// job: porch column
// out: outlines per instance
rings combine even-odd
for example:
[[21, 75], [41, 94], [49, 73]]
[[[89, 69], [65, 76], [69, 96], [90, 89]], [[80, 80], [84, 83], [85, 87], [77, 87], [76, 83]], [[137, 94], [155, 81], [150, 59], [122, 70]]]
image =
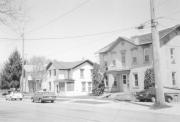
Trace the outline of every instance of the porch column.
[[123, 85], [122, 75], [119, 75], [119, 82], [120, 86], [119, 89], [120, 87], [120, 92], [123, 92], [124, 90], [124, 85], [123, 87], [124, 83]]
[[66, 94], [67, 90], [67, 82], [65, 82], [65, 90], [64, 90]]
[[113, 74], [108, 74], [108, 91], [110, 91], [111, 92], [113, 87], [114, 79], [114, 78]]

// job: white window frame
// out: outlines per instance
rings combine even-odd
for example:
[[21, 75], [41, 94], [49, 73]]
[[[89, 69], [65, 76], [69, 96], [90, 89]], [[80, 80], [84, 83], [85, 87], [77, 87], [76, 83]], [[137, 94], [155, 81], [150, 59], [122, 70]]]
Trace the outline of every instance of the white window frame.
[[112, 61], [112, 66], [116, 66], [116, 60], [114, 58]]
[[[82, 92], [86, 92], [86, 82], [84, 81], [81, 82], [82, 88]], [[84, 88], [83, 86], [84, 83]]]
[[[134, 81], [134, 86], [137, 87], [139, 86], [139, 80], [138, 73], [133, 73]], [[137, 75], [137, 80], [135, 76], [135, 75]], [[136, 85], [136, 83], [137, 83], [137, 84]]]
[[122, 51], [121, 52], [121, 61], [122, 65], [125, 65], [126, 63], [126, 51], [124, 50]]
[[[147, 47], [145, 48], [144, 49], [144, 56], [143, 54], [144, 63], [149, 63], [150, 62], [150, 49], [151, 48]], [[147, 62], [146, 60], [146, 56], [148, 56], [149, 57]], [[149, 55], [148, 53], [149, 51]], [[146, 55], [146, 53], [147, 53], [147, 54]]]
[[176, 63], [175, 58], [175, 48], [171, 47], [173, 48], [170, 48], [170, 54], [171, 64], [175, 64]]
[[80, 78], [83, 79], [84, 77], [84, 73], [85, 69], [80, 69]]
[[[127, 84], [127, 74], [122, 74], [122, 80], [123, 84]], [[124, 83], [123, 75], [124, 76], [126, 76], [126, 83]]]
[[[171, 74], [172, 85], [175, 86], [177, 85], [177, 74], [176, 76], [177, 72], [173, 71]], [[174, 75], [173, 76], [173, 74], [174, 74]]]

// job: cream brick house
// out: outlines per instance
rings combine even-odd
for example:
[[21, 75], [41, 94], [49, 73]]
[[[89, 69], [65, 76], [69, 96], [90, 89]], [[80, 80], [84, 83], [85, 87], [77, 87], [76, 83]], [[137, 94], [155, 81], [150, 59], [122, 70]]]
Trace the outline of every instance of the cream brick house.
[[93, 64], [91, 61], [87, 60], [82, 60], [84, 61], [68, 62], [60, 62], [54, 61], [56, 62], [51, 62], [47, 70], [47, 77], [45, 81], [44, 81], [42, 85], [44, 89], [55, 92], [57, 95], [64, 96], [74, 96], [83, 95], [87, 95], [92, 92], [92, 79], [91, 74], [93, 66]]
[[[135, 36], [129, 39], [127, 38], [120, 37], [116, 40], [105, 47], [99, 50], [98, 54], [99, 52], [100, 64], [103, 66], [107, 66], [108, 70], [107, 71], [108, 78], [108, 82], [105, 84], [109, 91], [114, 92], [120, 92], [133, 91], [131, 92], [139, 91], [143, 89], [144, 89], [144, 75], [147, 68], [151, 68], [153, 64], [152, 47], [152, 40], [150, 32], [149, 34], [139, 35], [140, 36]], [[160, 55], [162, 60], [161, 64], [162, 70], [162, 78], [165, 90], [169, 92], [170, 92], [171, 87], [173, 89], [179, 89], [180, 87], [180, 55], [178, 55], [178, 52], [180, 52], [180, 25], [176, 25], [176, 26], [169, 28], [166, 29], [159, 32], [160, 38], [160, 42], [161, 48], [160, 46], [161, 55]]]

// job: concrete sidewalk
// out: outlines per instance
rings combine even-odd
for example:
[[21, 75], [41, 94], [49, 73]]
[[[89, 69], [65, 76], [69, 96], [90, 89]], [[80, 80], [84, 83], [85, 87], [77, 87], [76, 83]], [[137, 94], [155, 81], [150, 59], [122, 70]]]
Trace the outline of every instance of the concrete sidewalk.
[[174, 115], [180, 115], [180, 103], [166, 103], [166, 105], [162, 107], [158, 107], [151, 102], [129, 102], [122, 101], [118, 102], [111, 102], [108, 104], [104, 105], [102, 104], [98, 106], [101, 107], [108, 107], [121, 110], [125, 110], [138, 111], [150, 112], [163, 114]]
[[[72, 104], [76, 103], [83, 104], [87, 104], [91, 106], [92, 105], [94, 106], [95, 105], [98, 107], [102, 107], [115, 109], [124, 110], [138, 111], [151, 112], [159, 113], [164, 114], [176, 115], [180, 115], [180, 103], [176, 102], [168, 103], [166, 103], [166, 105], [162, 107], [155, 106], [154, 103], [150, 102], [143, 102], [125, 101], [121, 101], [105, 99], [101, 99], [91, 98], [87, 99], [77, 98], [70, 98], [60, 97], [56, 99], [58, 100], [56, 101], [65, 101], [65, 103]], [[93, 104], [95, 103], [97, 103], [98, 104]], [[91, 102], [92, 104], [90, 104]]]

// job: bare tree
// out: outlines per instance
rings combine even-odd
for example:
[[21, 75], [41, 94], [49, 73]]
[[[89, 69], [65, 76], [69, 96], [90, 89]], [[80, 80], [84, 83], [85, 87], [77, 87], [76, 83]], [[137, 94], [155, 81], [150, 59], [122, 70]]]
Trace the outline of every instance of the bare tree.
[[25, 12], [26, 14], [25, 9], [25, 4], [24, 0], [0, 0], [0, 22], [5, 25], [7, 26], [12, 30], [17, 33], [20, 34], [22, 33], [24, 29], [23, 30], [26, 21]]
[[38, 88], [35, 90], [39, 90], [41, 89], [40, 87], [43, 81], [46, 77], [46, 66], [49, 62], [49, 60], [44, 57], [39, 57], [35, 56], [33, 57], [27, 61], [27, 65], [31, 65], [32, 66], [32, 70], [30, 74], [31, 74], [32, 79], [36, 82], [36, 86], [39, 86], [39, 88], [35, 87]]

